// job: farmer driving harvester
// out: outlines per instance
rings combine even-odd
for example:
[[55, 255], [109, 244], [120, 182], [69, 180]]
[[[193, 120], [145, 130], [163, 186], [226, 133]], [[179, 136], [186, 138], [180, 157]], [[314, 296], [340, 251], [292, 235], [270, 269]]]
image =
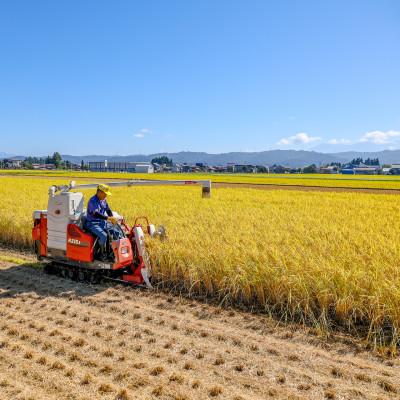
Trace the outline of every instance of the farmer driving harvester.
[[[144, 285], [151, 289], [151, 266], [150, 257], [146, 247], [147, 240], [155, 238], [165, 240], [165, 230], [163, 226], [156, 227], [148, 221], [146, 216], [136, 218], [133, 226], [128, 226], [116, 212], [112, 212], [105, 199], [110, 193], [110, 187], [169, 186], [185, 186], [202, 185], [202, 196], [208, 198], [211, 193], [211, 182], [207, 180], [145, 180], [134, 179], [126, 181], [120, 180], [106, 184], [90, 183], [78, 185], [73, 181], [66, 185], [51, 185], [48, 191], [49, 196], [46, 210], [33, 210], [32, 240], [37, 257], [45, 263], [45, 271], [81, 281], [96, 282], [100, 279], [108, 279], [126, 282], [135, 285]], [[84, 195], [76, 189], [97, 189], [96, 193], [90, 200], [85, 211], [84, 204]], [[145, 226], [137, 221], [145, 221]]]
[[108, 234], [111, 234], [113, 240], [117, 240], [121, 238], [121, 234], [119, 230], [115, 229], [114, 226], [117, 222], [106, 200], [106, 197], [111, 195], [109, 186], [104, 184], [99, 184], [95, 195], [90, 198], [87, 208], [87, 214], [84, 226], [87, 230], [97, 237], [100, 247], [101, 252], [100, 257], [103, 261], [107, 259], [107, 246]]

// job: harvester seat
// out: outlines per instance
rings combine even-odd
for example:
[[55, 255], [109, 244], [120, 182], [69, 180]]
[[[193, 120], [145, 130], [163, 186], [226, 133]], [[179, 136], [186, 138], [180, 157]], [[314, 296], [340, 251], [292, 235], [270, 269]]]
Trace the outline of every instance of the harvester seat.
[[85, 230], [84, 225], [85, 227], [86, 217], [86, 211], [82, 212], [79, 219], [78, 224], [82, 230]]
[[77, 225], [79, 226], [81, 230], [90, 235], [94, 238], [95, 242], [94, 243], [94, 248], [98, 250], [99, 247], [98, 242], [98, 238], [91, 232], [87, 229], [85, 228], [85, 224], [87, 216], [87, 213], [85, 208], [84, 210], [80, 215], [78, 222], [77, 220]]

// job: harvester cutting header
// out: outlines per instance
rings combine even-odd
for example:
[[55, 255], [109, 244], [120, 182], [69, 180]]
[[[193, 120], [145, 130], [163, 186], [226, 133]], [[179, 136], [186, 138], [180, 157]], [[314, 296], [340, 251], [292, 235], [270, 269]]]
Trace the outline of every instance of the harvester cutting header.
[[[132, 227], [127, 224], [122, 216], [111, 210], [105, 200], [106, 196], [111, 194], [110, 189], [116, 187], [149, 186], [172, 185], [176, 186], [197, 185], [202, 185], [202, 196], [208, 198], [211, 194], [211, 182], [207, 180], [130, 180], [103, 184], [86, 184], [76, 185], [74, 181], [67, 185], [58, 186], [54, 185], [49, 188], [49, 197], [47, 210], [37, 210], [33, 212], [34, 225], [32, 231], [32, 237], [37, 258], [46, 262], [46, 270], [73, 279], [87, 281], [93, 283], [103, 278], [131, 283], [135, 285], [145, 285], [151, 289], [151, 268], [150, 259], [145, 246], [146, 235], [151, 238], [158, 237], [163, 240], [166, 234], [164, 226], [157, 228], [148, 221], [147, 217], [137, 217]], [[84, 195], [80, 192], [71, 192], [77, 189], [97, 189], [96, 195], [91, 198], [87, 209], [84, 205]]]

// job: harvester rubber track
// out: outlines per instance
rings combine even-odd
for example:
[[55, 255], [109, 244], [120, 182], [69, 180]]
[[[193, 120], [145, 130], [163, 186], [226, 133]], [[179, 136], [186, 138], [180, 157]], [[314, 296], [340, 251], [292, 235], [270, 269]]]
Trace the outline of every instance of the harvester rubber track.
[[63, 278], [72, 280], [76, 282], [80, 282], [90, 284], [99, 284], [103, 282], [111, 282], [121, 284], [123, 285], [140, 289], [147, 289], [146, 285], [132, 285], [131, 283], [121, 279], [117, 277], [109, 276], [103, 271], [95, 270], [87, 268], [68, 265], [60, 263], [53, 262], [45, 264], [44, 271], [46, 274], [55, 275]]
[[45, 265], [44, 272], [48, 274], [60, 276], [60, 277], [70, 279], [74, 281], [87, 283], [92, 284], [100, 283], [107, 276], [104, 276], [104, 272], [100, 273], [100, 271], [86, 268], [82, 267], [77, 267], [54, 262], [52, 262]]

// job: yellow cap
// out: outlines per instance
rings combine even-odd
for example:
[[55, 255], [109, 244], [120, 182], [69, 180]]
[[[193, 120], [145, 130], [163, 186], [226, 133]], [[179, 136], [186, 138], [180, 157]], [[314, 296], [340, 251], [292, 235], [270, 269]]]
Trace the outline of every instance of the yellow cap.
[[105, 193], [106, 195], [110, 196], [112, 195], [110, 191], [110, 187], [108, 185], [104, 184], [99, 184], [97, 188], [99, 190]]

